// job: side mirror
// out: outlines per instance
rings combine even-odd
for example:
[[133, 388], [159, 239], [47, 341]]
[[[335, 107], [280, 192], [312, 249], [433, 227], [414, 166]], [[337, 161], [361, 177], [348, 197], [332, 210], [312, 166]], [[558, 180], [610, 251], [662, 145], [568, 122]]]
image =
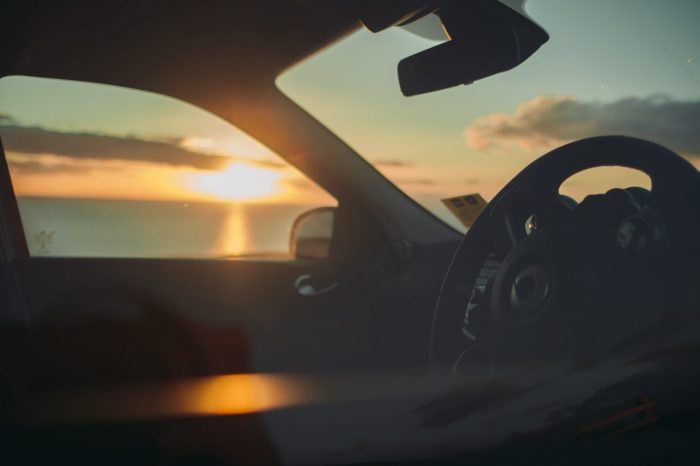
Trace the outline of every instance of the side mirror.
[[290, 237], [290, 251], [293, 257], [299, 259], [326, 259], [329, 255], [331, 242], [334, 226], [336, 207], [321, 207], [306, 212], [297, 217], [293, 224]]

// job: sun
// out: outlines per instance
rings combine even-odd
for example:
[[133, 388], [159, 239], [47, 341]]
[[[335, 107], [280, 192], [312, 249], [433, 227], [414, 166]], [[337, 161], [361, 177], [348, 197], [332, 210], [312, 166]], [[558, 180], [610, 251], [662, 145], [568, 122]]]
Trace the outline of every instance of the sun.
[[226, 200], [243, 201], [260, 200], [280, 193], [282, 188], [279, 183], [282, 174], [278, 171], [256, 166], [243, 162], [234, 162], [223, 171], [193, 174], [187, 184], [189, 188], [195, 191]]

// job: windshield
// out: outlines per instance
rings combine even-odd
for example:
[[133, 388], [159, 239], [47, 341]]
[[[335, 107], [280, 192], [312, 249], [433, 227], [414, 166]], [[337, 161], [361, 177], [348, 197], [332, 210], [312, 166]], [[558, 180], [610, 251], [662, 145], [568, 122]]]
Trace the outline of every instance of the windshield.
[[[649, 139], [673, 149], [700, 167], [700, 34], [695, 20], [700, 16], [700, 2], [531, 0], [525, 4], [527, 13], [550, 33], [550, 40], [527, 61], [515, 69], [468, 85], [408, 98], [401, 95], [396, 70], [399, 60], [436, 44], [397, 27], [375, 34], [362, 29], [282, 74], [277, 86], [354, 148], [399, 188], [454, 227], [463, 228], [442, 204], [441, 199], [478, 192], [488, 201], [516, 174], [536, 157], [566, 142], [594, 135], [621, 134]], [[649, 186], [648, 177], [628, 169], [596, 169], [575, 176], [564, 184], [561, 192], [580, 200], [588, 192], [602, 192], [614, 186]]]

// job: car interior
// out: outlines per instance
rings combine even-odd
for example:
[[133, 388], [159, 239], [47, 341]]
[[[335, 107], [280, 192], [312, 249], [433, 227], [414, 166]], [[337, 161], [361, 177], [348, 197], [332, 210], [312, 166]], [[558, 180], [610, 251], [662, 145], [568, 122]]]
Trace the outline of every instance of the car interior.
[[[514, 84], [503, 81], [537, 60], [557, 39], [521, 1], [491, 0], [209, 0], [201, 2], [86, 0], [5, 2], [0, 8], [0, 335], [0, 456], [4, 464], [295, 464], [695, 464], [700, 426], [700, 141], [700, 108], [694, 57], [683, 58], [691, 91], [681, 103], [656, 96], [635, 100], [658, 110], [654, 127], [610, 125], [589, 134], [565, 112], [577, 106], [605, 121], [628, 107], [543, 94], [516, 111], [502, 102]], [[494, 135], [520, 142], [543, 125], [534, 109], [551, 111], [564, 136], [522, 143], [529, 155], [481, 166], [465, 154], [474, 178], [494, 173], [493, 188], [445, 187], [458, 169], [430, 172], [448, 158], [439, 144], [423, 158], [397, 158], [428, 133], [419, 126], [440, 114], [461, 91], [501, 80], [503, 95], [485, 95], [497, 109], [453, 137], [474, 152], [481, 140], [485, 159], [498, 160], [483, 140]], [[371, 92], [372, 52], [353, 54], [352, 40], [390, 46], [398, 33], [419, 52], [383, 62], [394, 75], [392, 99], [414, 106], [419, 116], [399, 113]], [[574, 175], [597, 167], [623, 167], [643, 173], [648, 186], [619, 184], [574, 199], [562, 189]], [[355, 83], [369, 97], [361, 102], [303, 74], [338, 48], [337, 68], [328, 68], [328, 83]], [[344, 124], [400, 133], [370, 157]], [[244, 245], [228, 241], [241, 230], [241, 211], [259, 226]], [[229, 160], [216, 147], [218, 130], [241, 143]], [[692, 21], [697, 6], [677, 0], [677, 9]], [[673, 126], [667, 108], [680, 112], [683, 132]], [[277, 223], [253, 219], [253, 210], [277, 216]], [[383, 111], [395, 119], [384, 127], [373, 122]], [[287, 188], [288, 198], [265, 190], [267, 185]], [[177, 133], [188, 124], [207, 135]], [[171, 188], [168, 176], [193, 189]]]

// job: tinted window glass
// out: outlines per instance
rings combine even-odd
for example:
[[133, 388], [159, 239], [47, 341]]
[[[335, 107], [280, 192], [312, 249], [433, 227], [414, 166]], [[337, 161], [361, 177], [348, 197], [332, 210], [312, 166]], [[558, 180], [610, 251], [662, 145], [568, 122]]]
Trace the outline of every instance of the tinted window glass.
[[176, 99], [131, 89], [87, 83], [24, 77], [10, 77], [0, 80], [0, 132], [31, 255], [111, 257], [175, 257], [288, 256], [289, 236], [294, 218], [313, 208], [336, 205], [336, 200], [258, 141], [218, 117]]

